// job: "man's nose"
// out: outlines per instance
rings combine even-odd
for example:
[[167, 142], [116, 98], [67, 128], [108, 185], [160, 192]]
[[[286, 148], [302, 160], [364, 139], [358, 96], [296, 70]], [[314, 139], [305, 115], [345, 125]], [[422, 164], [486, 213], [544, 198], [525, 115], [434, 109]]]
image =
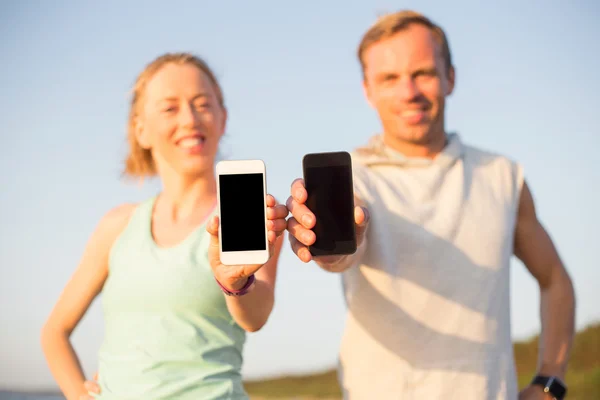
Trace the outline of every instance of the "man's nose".
[[398, 93], [399, 97], [403, 100], [408, 101], [412, 100], [419, 96], [420, 91], [416, 82], [414, 78], [408, 77], [403, 79], [399, 82], [398, 89]]

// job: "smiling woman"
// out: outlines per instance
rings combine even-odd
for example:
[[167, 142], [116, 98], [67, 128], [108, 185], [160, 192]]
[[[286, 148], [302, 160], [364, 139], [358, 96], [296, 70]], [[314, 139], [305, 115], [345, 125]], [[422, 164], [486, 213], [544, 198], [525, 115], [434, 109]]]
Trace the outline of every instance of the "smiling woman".
[[[158, 195], [138, 204], [124, 204], [109, 211], [101, 220], [91, 238], [78, 268], [66, 286], [43, 329], [42, 344], [50, 369], [67, 399], [98, 398], [106, 399], [143, 398], [211, 399], [216, 398], [247, 399], [241, 378], [242, 354], [246, 331], [256, 331], [265, 324], [272, 310], [277, 263], [281, 246], [281, 236], [286, 227], [287, 207], [277, 204], [272, 195], [267, 198], [271, 258], [252, 276], [245, 276], [243, 266], [225, 266], [219, 261], [218, 219], [215, 215], [216, 191], [214, 164], [220, 140], [225, 130], [227, 114], [221, 89], [214, 75], [204, 61], [190, 54], [166, 54], [149, 64], [136, 81], [131, 105], [128, 135], [130, 151], [125, 164], [125, 175], [140, 178], [158, 175], [164, 190]], [[94, 299], [101, 291], [105, 320], [105, 338], [99, 353], [97, 382], [86, 382], [69, 337]], [[251, 289], [239, 296], [228, 296], [248, 283]]]
[[[222, 91], [213, 72], [203, 60], [187, 54], [167, 54], [155, 60], [141, 73], [135, 85], [130, 113], [128, 137], [131, 151], [126, 161], [125, 174], [132, 176], [151, 176], [157, 173], [157, 164], [151, 150], [150, 141], [157, 136], [156, 132], [163, 132], [163, 140], [176, 133], [177, 118], [194, 118], [194, 112], [202, 124], [195, 124], [193, 128], [183, 132], [179, 137], [170, 138], [177, 147], [187, 149], [186, 154], [197, 154], [204, 153], [204, 157], [198, 159], [197, 168], [212, 168], [219, 140], [225, 129], [226, 117], [226, 110]], [[176, 153], [170, 151], [166, 157], [176, 157]], [[170, 158], [171, 163], [176, 161]]]

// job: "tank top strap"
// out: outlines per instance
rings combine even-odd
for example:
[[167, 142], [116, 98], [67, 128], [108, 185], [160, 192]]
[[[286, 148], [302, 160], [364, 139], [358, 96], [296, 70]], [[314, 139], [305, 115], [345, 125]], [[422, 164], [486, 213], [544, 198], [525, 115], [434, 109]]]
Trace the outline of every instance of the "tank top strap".
[[156, 195], [140, 202], [134, 209], [130, 218], [122, 232], [118, 236], [113, 244], [109, 254], [109, 268], [113, 265], [115, 257], [124, 252], [133, 245], [143, 243], [146, 239], [147, 235], [151, 235], [150, 228], [153, 207], [156, 197]]

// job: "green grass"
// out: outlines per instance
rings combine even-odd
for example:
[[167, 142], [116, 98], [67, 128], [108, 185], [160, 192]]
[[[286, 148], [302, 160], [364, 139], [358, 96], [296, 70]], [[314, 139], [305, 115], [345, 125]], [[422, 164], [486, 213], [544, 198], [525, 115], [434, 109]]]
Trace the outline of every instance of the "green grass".
[[[336, 400], [341, 399], [341, 393], [338, 385], [335, 369], [323, 373], [301, 376], [293, 376], [257, 381], [248, 381], [245, 385], [248, 392], [253, 400], [289, 399], [300, 400]], [[596, 396], [600, 393], [600, 322], [589, 326], [577, 333], [573, 346], [566, 380], [569, 387], [568, 400], [587, 400]], [[538, 336], [514, 344], [515, 358], [518, 374], [518, 381], [521, 388], [527, 385], [535, 373], [537, 361], [538, 345]]]

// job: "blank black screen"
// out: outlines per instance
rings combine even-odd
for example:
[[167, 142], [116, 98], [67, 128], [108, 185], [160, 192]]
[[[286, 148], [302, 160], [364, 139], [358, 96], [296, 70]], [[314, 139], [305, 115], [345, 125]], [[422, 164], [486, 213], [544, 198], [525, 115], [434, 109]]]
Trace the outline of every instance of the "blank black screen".
[[354, 215], [353, 211], [354, 205], [353, 192], [351, 176], [351, 168], [346, 166], [328, 166], [324, 167], [309, 167], [305, 169], [305, 181], [308, 198], [306, 205], [315, 214], [317, 223], [313, 229], [317, 237], [313, 247], [331, 252], [336, 246], [336, 242], [343, 241], [352, 241], [354, 237]]
[[264, 199], [263, 174], [258, 173], [250, 174], [231, 174], [219, 176], [220, 194], [220, 208], [222, 247], [222, 251], [251, 251], [266, 250]]

